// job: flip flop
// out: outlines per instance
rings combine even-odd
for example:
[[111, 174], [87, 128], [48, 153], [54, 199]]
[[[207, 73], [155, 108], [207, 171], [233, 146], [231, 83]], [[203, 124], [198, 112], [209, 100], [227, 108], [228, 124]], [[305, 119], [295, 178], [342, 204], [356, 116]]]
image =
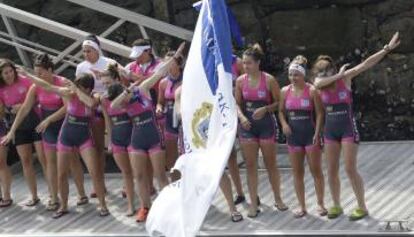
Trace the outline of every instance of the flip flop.
[[32, 199], [27, 201], [24, 205], [28, 207], [32, 207], [37, 205], [40, 201], [40, 199], [38, 198], [34, 199]]
[[232, 222], [239, 222], [243, 220], [243, 217], [241, 213], [237, 211], [235, 211], [231, 213], [231, 218]]
[[69, 213], [67, 210], [60, 210], [56, 212], [55, 212], [52, 217], [54, 219], [58, 219], [65, 215]]
[[105, 208], [101, 208], [99, 211], [99, 216], [102, 217], [108, 216], [110, 214], [109, 210]]
[[289, 207], [285, 205], [286, 206], [281, 206], [277, 204], [275, 204], [274, 207], [278, 210], [283, 212], [284, 211], [288, 210], [289, 208]]
[[79, 206], [85, 205], [89, 203], [89, 198], [87, 196], [83, 196], [85, 197], [81, 197], [77, 202], [76, 205]]
[[367, 215], [368, 217], [368, 212], [360, 208], [358, 208], [354, 210], [349, 217], [350, 222], [351, 221], [355, 221], [365, 218]]
[[307, 211], [303, 210], [299, 210], [295, 212], [294, 215], [295, 218], [301, 218], [307, 215]]
[[325, 216], [329, 213], [328, 212], [325, 208], [318, 208], [317, 212], [319, 215], [320, 216]]
[[257, 209], [255, 213], [256, 214], [251, 215], [251, 214], [246, 215], [250, 218], [256, 218], [261, 211], [260, 209]]
[[59, 207], [59, 202], [54, 202], [56, 203], [49, 202], [46, 208], [47, 211], [56, 211]]
[[237, 194], [234, 202], [234, 205], [237, 205], [246, 201], [246, 200], [245, 196], [238, 195]]
[[328, 219], [334, 219], [338, 217], [343, 214], [343, 210], [342, 207], [338, 206], [334, 206], [334, 207], [329, 208], [328, 213], [327, 212]]
[[2, 199], [0, 202], [0, 208], [3, 208], [11, 206], [13, 203], [13, 199], [5, 200]]

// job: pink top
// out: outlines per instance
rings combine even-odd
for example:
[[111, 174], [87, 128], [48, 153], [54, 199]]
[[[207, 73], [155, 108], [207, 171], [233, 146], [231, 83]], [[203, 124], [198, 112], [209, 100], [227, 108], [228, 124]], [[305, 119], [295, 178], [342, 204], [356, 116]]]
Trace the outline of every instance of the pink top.
[[130, 117], [134, 117], [148, 111], [152, 111], [153, 107], [152, 100], [146, 96], [137, 88], [132, 91], [133, 95], [127, 107], [127, 112]]
[[109, 117], [110, 116], [119, 116], [117, 115], [125, 114], [127, 111], [125, 107], [123, 108], [112, 108], [111, 105], [111, 101], [107, 100], [109, 99], [105, 97], [103, 97], [102, 102], [102, 104], [106, 111]]
[[289, 85], [289, 86], [286, 92], [285, 101], [285, 108], [288, 110], [305, 110], [310, 111], [314, 110], [314, 107], [313, 102], [310, 95], [310, 89], [311, 85], [307, 83], [306, 82], [303, 92], [301, 96], [295, 96], [292, 92], [292, 85]]
[[170, 79], [169, 81], [168, 77], [162, 80], [166, 80], [166, 86], [164, 92], [164, 98], [167, 100], [175, 100], [175, 92], [177, 88], [178, 88], [180, 84], [181, 86], [181, 82], [173, 83]]
[[[152, 76], [155, 72], [156, 68], [160, 65], [161, 61], [162, 60], [157, 59], [153, 59], [148, 66], [144, 69], [142, 65], [139, 65], [137, 62], [133, 62], [126, 66], [129, 70], [137, 74], [143, 75], [144, 77], [148, 77]], [[159, 85], [159, 80], [152, 88], [156, 90], [158, 95]]]
[[249, 85], [248, 76], [249, 75], [245, 74], [242, 80], [242, 95], [244, 100], [247, 101], [264, 101], [268, 103], [270, 103], [272, 99], [271, 98], [271, 94], [266, 85], [266, 77], [265, 73], [261, 72], [261, 76], [257, 88], [251, 88]]
[[[35, 92], [37, 99], [38, 104], [44, 109], [53, 110], [58, 109], [63, 106], [63, 101], [61, 97], [57, 94], [53, 92], [45, 90], [44, 88], [37, 86], [36, 87]], [[64, 84], [64, 78], [62, 77], [57, 76], [53, 76], [53, 85], [59, 86], [63, 86]]]
[[70, 99], [68, 103], [67, 112], [70, 115], [78, 117], [91, 117], [95, 114], [93, 114], [94, 109], [90, 108], [87, 106], [81, 101], [79, 99], [77, 95], [73, 95]]
[[26, 95], [32, 84], [32, 82], [28, 79], [19, 75], [17, 77], [17, 81], [10, 85], [6, 85], [2, 87], [0, 87], [0, 102], [4, 104], [6, 107], [10, 107], [24, 102]]
[[343, 103], [348, 104], [352, 104], [352, 94], [351, 90], [347, 88], [343, 79], [341, 79], [336, 82], [336, 89], [333, 91], [329, 89], [325, 89], [321, 90], [321, 97], [324, 105], [341, 104]]

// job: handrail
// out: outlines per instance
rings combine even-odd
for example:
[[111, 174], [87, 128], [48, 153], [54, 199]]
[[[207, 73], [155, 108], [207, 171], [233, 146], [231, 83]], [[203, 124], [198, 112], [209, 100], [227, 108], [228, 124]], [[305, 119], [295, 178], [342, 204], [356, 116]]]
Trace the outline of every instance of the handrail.
[[144, 15], [121, 8], [99, 0], [67, 0], [67, 1], [104, 13], [136, 24], [141, 25], [154, 30], [176, 37], [189, 41], [193, 40], [192, 39], [193, 32], [189, 30], [155, 19]]
[[[4, 15], [11, 18], [34, 26], [39, 28], [44, 29], [63, 36], [77, 40], [83, 40], [89, 33], [48, 19], [7, 5], [0, 2], [0, 14]], [[98, 37], [101, 43], [102, 49], [113, 53], [121, 56], [128, 57], [130, 52], [131, 48], [113, 41], [103, 38]]]

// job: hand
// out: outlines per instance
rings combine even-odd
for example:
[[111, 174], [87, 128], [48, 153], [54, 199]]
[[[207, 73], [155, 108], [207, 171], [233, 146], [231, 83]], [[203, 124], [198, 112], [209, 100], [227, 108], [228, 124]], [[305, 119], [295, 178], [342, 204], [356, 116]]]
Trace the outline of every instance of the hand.
[[340, 68], [340, 69], [338, 73], [338, 74], [343, 76], [346, 70], [350, 65], [349, 63], [345, 64]]
[[76, 93], [77, 87], [72, 81], [68, 80], [67, 81], [67, 85], [66, 86], [74, 93]]
[[47, 128], [50, 124], [52, 122], [48, 119], [46, 119], [42, 121], [36, 128], [36, 132], [41, 133], [43, 133]]
[[1, 140], [0, 144], [4, 146], [8, 144], [12, 141], [14, 141], [15, 136], [14, 132], [10, 131], [9, 131], [6, 136], [3, 136]]
[[163, 115], [163, 110], [162, 106], [157, 106], [156, 109], [155, 113], [156, 111], [156, 116], [158, 117], [162, 117]]
[[313, 143], [314, 145], [319, 144], [320, 144], [320, 138], [319, 133], [315, 133], [313, 137]]
[[401, 42], [399, 36], [399, 32], [396, 32], [393, 36], [388, 44], [389, 50], [392, 50], [399, 46], [400, 42]]
[[107, 148], [108, 153], [112, 153], [112, 146], [110, 143]]
[[282, 125], [282, 130], [284, 135], [286, 136], [290, 136], [292, 133], [291, 129], [289, 125], [285, 124], [286, 125]]
[[254, 120], [258, 120], [262, 119], [267, 112], [267, 111], [266, 107], [261, 107], [257, 109], [256, 109], [253, 114], [252, 117]]
[[249, 120], [245, 117], [243, 117], [240, 122], [241, 125], [243, 129], [248, 130], [252, 129], [251, 128], [251, 124]]
[[21, 107], [23, 105], [21, 104], [16, 104], [12, 106], [10, 112], [13, 114], [17, 114], [17, 113]]

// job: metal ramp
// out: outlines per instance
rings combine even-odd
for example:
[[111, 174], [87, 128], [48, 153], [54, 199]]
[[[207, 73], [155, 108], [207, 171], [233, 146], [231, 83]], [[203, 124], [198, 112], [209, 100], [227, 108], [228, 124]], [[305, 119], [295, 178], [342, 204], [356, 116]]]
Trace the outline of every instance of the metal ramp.
[[[7, 32], [0, 31], [0, 43], [6, 44], [15, 47], [22, 63], [25, 67], [31, 67], [31, 61], [26, 52], [34, 53], [46, 52], [52, 56], [55, 64], [61, 65], [55, 71], [59, 74], [67, 68], [76, 66], [81, 60], [81, 51], [75, 52], [79, 47], [84, 39], [89, 33], [43, 17], [0, 3], [0, 12], [4, 25], [6, 26]], [[116, 17], [118, 20], [104, 31], [98, 34], [102, 49], [122, 57], [128, 57], [131, 48], [106, 38], [113, 32], [126, 22], [130, 22], [136, 24], [141, 33], [144, 38], [149, 38], [146, 29], [151, 29], [173, 37], [189, 41], [192, 39], [192, 32], [174, 25], [133, 12], [98, 0], [67, 0], [67, 1], [105, 14], [109, 16]], [[62, 50], [59, 50], [24, 39], [18, 36], [18, 29], [15, 29], [13, 22], [16, 20], [43, 30], [51, 32], [73, 40], [74, 42]]]
[[[246, 217], [247, 211], [247, 205], [240, 205], [239, 209], [245, 217], [244, 221], [237, 223], [231, 223], [228, 212], [228, 208], [220, 191], [218, 193], [201, 229], [199, 236], [406, 236], [413, 235], [414, 191], [414, 142], [362, 143], [359, 149], [359, 162], [358, 166], [365, 183], [367, 204], [370, 211], [370, 217], [357, 222], [350, 222], [346, 215], [334, 220], [329, 220], [325, 217], [320, 217], [315, 213], [316, 199], [312, 179], [308, 171], [305, 178], [306, 194], [309, 214], [301, 219], [295, 219], [292, 212], [296, 204], [296, 198], [294, 193], [292, 176], [289, 169], [281, 169], [282, 181], [282, 196], [291, 209], [286, 212], [278, 212], [273, 209], [273, 200], [266, 174], [262, 169], [259, 173], [259, 194], [262, 201], [262, 212], [257, 219], [250, 219]], [[136, 223], [133, 218], [126, 218], [123, 213], [126, 209], [126, 200], [121, 198], [122, 181], [119, 174], [106, 174], [106, 180], [109, 193], [107, 198], [111, 216], [104, 218], [98, 217], [95, 208], [96, 199], [90, 204], [81, 208], [75, 207], [76, 197], [75, 187], [71, 182], [69, 206], [71, 214], [56, 221], [51, 218], [52, 213], [46, 211], [45, 206], [47, 189], [41, 177], [38, 187], [43, 203], [34, 209], [22, 206], [28, 192], [22, 175], [19, 171], [14, 177], [13, 188], [13, 197], [17, 204], [7, 209], [0, 209], [0, 236], [147, 236], [143, 224]], [[342, 166], [341, 165], [342, 196], [342, 202], [345, 214], [349, 214], [356, 204], [352, 191]], [[241, 172], [244, 189], [247, 193], [245, 170], [242, 168]], [[327, 186], [325, 192], [327, 207], [331, 202]], [[90, 178], [86, 177], [85, 184], [88, 191], [91, 187]], [[401, 221], [403, 228], [398, 227]]]

